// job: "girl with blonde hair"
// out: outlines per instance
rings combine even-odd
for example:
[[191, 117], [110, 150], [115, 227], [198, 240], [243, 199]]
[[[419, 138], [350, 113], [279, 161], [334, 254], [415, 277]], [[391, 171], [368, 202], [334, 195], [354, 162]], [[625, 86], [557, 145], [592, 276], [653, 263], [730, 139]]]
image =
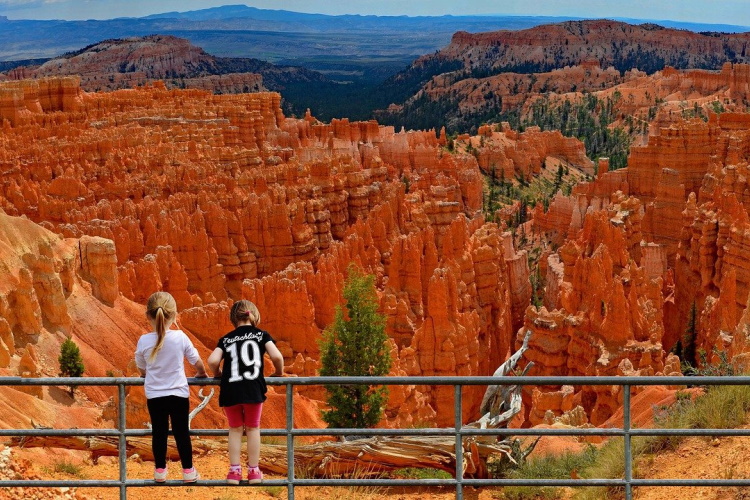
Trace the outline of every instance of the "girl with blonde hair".
[[192, 463], [192, 447], [189, 431], [189, 389], [184, 366], [184, 357], [196, 370], [196, 377], [206, 377], [205, 369], [199, 354], [184, 331], [171, 329], [177, 315], [177, 307], [174, 298], [168, 292], [156, 292], [148, 298], [146, 315], [154, 330], [141, 336], [138, 342], [135, 355], [136, 364], [145, 381], [144, 385], [152, 428], [152, 446], [154, 457], [154, 478], [156, 482], [165, 482], [167, 477], [167, 439], [170, 420], [183, 470], [183, 482], [190, 483], [197, 481], [199, 475]]
[[226, 482], [230, 484], [238, 484], [242, 478], [241, 459], [241, 441], [243, 433], [247, 435], [247, 478], [249, 483], [261, 483], [263, 475], [259, 468], [260, 436], [260, 421], [263, 403], [266, 399], [267, 388], [264, 376], [264, 354], [268, 352], [275, 369], [273, 376], [284, 376], [283, 357], [269, 333], [258, 328], [260, 321], [260, 314], [255, 304], [247, 300], [241, 300], [232, 305], [230, 312], [230, 320], [236, 328], [222, 337], [206, 362], [216, 377], [221, 377], [220, 388], [219, 405], [223, 407], [228, 420], [229, 430], [228, 446], [230, 465]]

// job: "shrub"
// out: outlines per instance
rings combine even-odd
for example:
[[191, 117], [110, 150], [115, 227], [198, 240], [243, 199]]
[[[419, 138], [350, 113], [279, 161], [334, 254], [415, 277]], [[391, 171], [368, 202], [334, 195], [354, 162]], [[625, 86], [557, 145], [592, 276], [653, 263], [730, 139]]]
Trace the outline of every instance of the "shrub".
[[[364, 275], [354, 266], [350, 264], [342, 295], [346, 302], [346, 315], [341, 307], [337, 307], [333, 323], [326, 329], [321, 346], [321, 376], [384, 376], [390, 371], [391, 361], [385, 330], [385, 317], [377, 311], [378, 304], [373, 275]], [[386, 387], [373, 388], [367, 385], [326, 385], [328, 410], [323, 411], [323, 418], [329, 426], [341, 428], [363, 428], [375, 426], [381, 419], [388, 392]]]
[[[61, 345], [60, 355], [58, 359], [60, 366], [60, 376], [67, 377], [82, 377], [84, 370], [84, 364], [78, 346], [72, 340], [68, 338]], [[70, 393], [73, 397], [75, 386], [70, 386]]]
[[[547, 456], [525, 460], [518, 468], [505, 476], [518, 479], [569, 479], [580, 471], [591, 466], [598, 459], [598, 450], [590, 445], [584, 451], [577, 453], [567, 453], [557, 456]], [[561, 489], [557, 487], [512, 486], [503, 488], [499, 499], [508, 500], [543, 500], [561, 498]]]

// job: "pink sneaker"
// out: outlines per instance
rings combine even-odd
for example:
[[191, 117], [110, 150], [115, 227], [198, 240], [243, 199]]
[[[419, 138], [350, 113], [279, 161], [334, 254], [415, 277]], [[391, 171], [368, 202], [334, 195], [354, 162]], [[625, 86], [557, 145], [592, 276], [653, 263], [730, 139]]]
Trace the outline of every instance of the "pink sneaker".
[[165, 468], [155, 468], [154, 471], [154, 478], [155, 482], [160, 483], [162, 483], [166, 481], [167, 477], [167, 469]]
[[194, 466], [190, 469], [183, 469], [183, 483], [193, 483], [197, 481], [200, 476]]
[[248, 467], [248, 473], [247, 475], [249, 484], [260, 483], [263, 478], [263, 474], [260, 469], [256, 465], [256, 467]]
[[242, 471], [240, 466], [230, 466], [227, 476], [226, 480], [228, 484], [237, 485], [239, 484], [242, 478]]

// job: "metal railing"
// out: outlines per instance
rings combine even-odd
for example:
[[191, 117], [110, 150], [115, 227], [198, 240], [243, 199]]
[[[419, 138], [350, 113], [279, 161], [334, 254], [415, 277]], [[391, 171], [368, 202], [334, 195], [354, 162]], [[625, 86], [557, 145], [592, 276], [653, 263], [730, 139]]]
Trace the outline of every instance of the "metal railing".
[[[547, 376], [503, 377], [421, 377], [323, 377], [267, 378], [268, 385], [286, 386], [286, 429], [261, 429], [261, 436], [286, 436], [288, 474], [286, 479], [264, 480], [262, 486], [285, 486], [289, 500], [294, 500], [295, 486], [368, 486], [381, 487], [414, 486], [422, 487], [445, 486], [455, 487], [456, 499], [463, 499], [464, 487], [498, 486], [577, 487], [607, 486], [624, 488], [626, 500], [632, 499], [632, 488], [639, 486], [672, 486], [749, 487], [750, 479], [633, 479], [631, 448], [631, 438], [646, 436], [750, 436], [750, 429], [641, 429], [631, 427], [631, 386], [744, 385], [750, 383], [749, 376], [713, 377], [702, 376], [690, 377], [551, 377]], [[294, 429], [293, 387], [298, 386], [317, 386], [334, 384], [454, 386], [454, 428], [387, 429]], [[294, 472], [294, 437], [299, 436], [339, 436], [344, 435], [391, 436], [455, 436], [456, 473], [453, 479], [312, 479], [296, 478]], [[485, 435], [502, 436], [620, 436], [624, 438], [624, 477], [620, 479], [471, 479], [463, 478], [463, 437]], [[606, 385], [623, 387], [623, 428], [517, 429], [482, 429], [465, 427], [462, 422], [462, 387], [472, 385], [494, 385], [583, 386]], [[120, 499], [127, 499], [127, 488], [155, 486], [152, 480], [127, 479], [126, 470], [126, 438], [132, 436], [146, 436], [152, 434], [149, 429], [126, 429], [125, 410], [125, 387], [143, 385], [143, 379], [119, 377], [45, 378], [0, 377], [0, 386], [116, 386], [118, 390], [118, 416], [116, 429], [0, 429], [0, 437], [47, 436], [118, 436], [119, 480], [0, 480], [0, 487], [119, 487]], [[194, 436], [227, 436], [227, 429], [201, 429], [190, 431]], [[201, 479], [189, 486], [228, 486], [225, 481]], [[217, 385], [216, 379], [189, 379], [190, 385]], [[167, 486], [183, 485], [182, 481], [166, 481]]]

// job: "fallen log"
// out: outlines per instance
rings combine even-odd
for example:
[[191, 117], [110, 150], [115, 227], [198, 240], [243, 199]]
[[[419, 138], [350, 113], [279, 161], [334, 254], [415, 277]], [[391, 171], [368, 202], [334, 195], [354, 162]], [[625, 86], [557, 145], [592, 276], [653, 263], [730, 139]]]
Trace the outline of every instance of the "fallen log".
[[[294, 447], [295, 474], [304, 477], [372, 476], [408, 467], [439, 469], [455, 475], [455, 438], [429, 436], [421, 437], [376, 437], [342, 442], [334, 441]], [[10, 446], [61, 448], [90, 452], [94, 464], [101, 456], [118, 456], [118, 438], [114, 436], [88, 437], [62, 436], [31, 436], [11, 439]], [[500, 454], [510, 457], [511, 447], [487, 437], [468, 437], [463, 439], [464, 447], [464, 470], [467, 477], [487, 477], [486, 462], [491, 454]], [[285, 475], [287, 471], [287, 452], [285, 446], [261, 444], [260, 466], [266, 471]], [[150, 438], [127, 438], [126, 443], [127, 457], [138, 455], [142, 460], [153, 461]], [[193, 451], [199, 456], [209, 452], [227, 452], [226, 442], [193, 439]], [[170, 441], [167, 452], [169, 459], [178, 460], [179, 456], [175, 447]]]
[[[327, 442], [295, 447], [294, 455], [296, 474], [302, 477], [356, 477], [379, 475], [403, 468], [427, 468], [443, 470], [455, 476], [456, 466], [455, 439], [440, 436], [377, 437], [340, 442]], [[463, 439], [465, 477], [487, 477], [486, 461], [489, 455], [500, 454], [510, 457], [511, 447], [493, 439], [469, 437]], [[272, 452], [261, 457], [261, 463], [266, 463], [269, 470], [286, 469], [286, 450], [280, 447], [281, 457]]]
[[[86, 437], [74, 436], [25, 436], [23, 437], [14, 437], [6, 444], [13, 446], [24, 448], [44, 447], [49, 448], [63, 448], [72, 450], [89, 451], [94, 464], [101, 456], [119, 456], [119, 438], [115, 436], [90, 436]], [[126, 454], [129, 458], [137, 454], [142, 460], [154, 461], [150, 437], [128, 437], [126, 441]], [[193, 440], [193, 447], [198, 454], [204, 454], [210, 450], [226, 450], [226, 443], [204, 440]], [[169, 459], [176, 460], [180, 457], [175, 446], [171, 440], [168, 442], [167, 455]]]

